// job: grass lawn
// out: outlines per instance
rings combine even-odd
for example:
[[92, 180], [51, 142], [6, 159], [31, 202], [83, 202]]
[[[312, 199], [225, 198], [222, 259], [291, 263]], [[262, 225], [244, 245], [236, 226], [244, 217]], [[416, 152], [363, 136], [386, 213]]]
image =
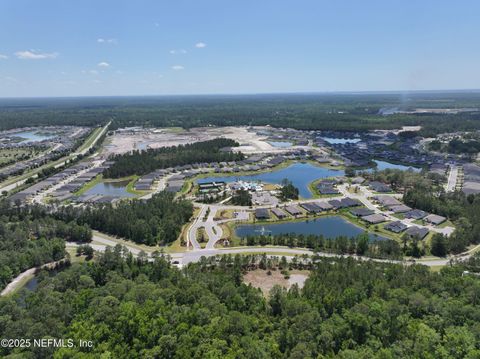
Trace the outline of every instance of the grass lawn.
[[83, 255], [79, 256], [77, 255], [76, 248], [74, 247], [67, 247], [66, 250], [67, 252], [70, 256], [70, 261], [72, 264], [77, 263], [81, 263], [85, 262], [86, 258], [87, 257]]
[[451, 222], [451, 221], [447, 219], [446, 221], [441, 224], [437, 226], [437, 228], [454, 227], [456, 226]]
[[28, 148], [3, 148], [1, 149], [0, 150], [0, 167], [6, 165], [12, 164], [19, 160], [20, 157], [25, 156], [27, 157], [23, 159], [27, 159], [31, 157], [36, 151], [34, 149]]
[[72, 194], [76, 195], [74, 196], [78, 196], [82, 195], [89, 190], [98, 184], [102, 182], [103, 178], [103, 175], [101, 174], [97, 176], [94, 179], [87, 183], [78, 190]]
[[131, 175], [133, 176], [129, 176], [119, 180], [122, 181], [130, 180], [126, 187], [126, 191], [137, 196], [142, 196], [147, 194], [151, 191], [142, 191], [136, 190], [134, 189], [134, 185], [140, 177], [141, 176], [135, 175]]
[[328, 178], [323, 178], [312, 181], [308, 184], [308, 188], [311, 193], [312, 193], [314, 199], [315, 198], [329, 198], [338, 197], [342, 195], [340, 193], [336, 194], [321, 194], [316, 187], [320, 181], [327, 179]]
[[436, 266], [429, 266], [430, 271], [434, 272], [438, 272], [445, 266], [440, 265]]
[[205, 248], [206, 245], [209, 239], [204, 227], [201, 227], [197, 229], [196, 238], [197, 238], [197, 242], [200, 244], [201, 248]]

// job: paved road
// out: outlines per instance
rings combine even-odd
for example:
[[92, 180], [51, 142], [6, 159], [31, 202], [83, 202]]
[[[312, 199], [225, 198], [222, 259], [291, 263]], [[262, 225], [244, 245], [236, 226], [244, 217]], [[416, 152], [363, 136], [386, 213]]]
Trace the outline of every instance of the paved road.
[[201, 247], [196, 238], [197, 230], [202, 227], [203, 227], [203, 218], [204, 218], [207, 211], [208, 207], [207, 205], [203, 205], [200, 209], [200, 211], [197, 217], [192, 224], [189, 229], [187, 235], [187, 249], [191, 246], [195, 249], [199, 250]]
[[445, 192], [454, 192], [456, 187], [457, 179], [458, 177], [459, 167], [455, 165], [451, 165], [450, 168], [448, 179], [445, 190], [447, 191]]
[[[194, 249], [189, 251], [172, 253], [168, 254], [172, 260], [183, 266], [189, 263], [198, 261], [203, 257], [209, 257], [217, 255], [233, 254], [250, 254], [255, 253], [260, 254], [264, 253], [277, 256], [282, 255], [289, 256], [314, 255], [313, 251], [307, 249], [283, 247], [247, 247], [239, 247], [223, 249]], [[442, 266], [446, 265], [454, 258], [458, 258], [467, 259], [473, 253], [480, 248], [480, 245], [475, 248], [458, 256], [445, 258], [425, 259], [421, 259], [414, 261], [401, 261], [378, 259], [365, 257], [342, 255], [324, 252], [318, 252], [317, 256], [335, 258], [346, 257], [350, 257], [363, 260], [370, 260], [378, 262], [401, 263], [410, 264], [415, 263], [430, 266]], [[119, 243], [103, 237], [94, 236], [94, 241], [102, 244], [95, 244], [91, 245], [96, 251], [104, 251], [107, 246], [112, 247]], [[126, 244], [125, 247], [135, 256], [141, 253], [139, 249], [130, 245]], [[154, 252], [154, 250], [145, 250], [144, 252], [148, 255]], [[67, 246], [75, 247], [78, 244], [69, 242]]]

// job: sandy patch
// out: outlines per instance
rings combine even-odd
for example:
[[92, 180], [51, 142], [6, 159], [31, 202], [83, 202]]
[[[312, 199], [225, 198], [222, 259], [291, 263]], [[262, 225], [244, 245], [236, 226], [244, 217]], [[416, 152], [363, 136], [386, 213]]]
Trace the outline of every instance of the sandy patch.
[[246, 127], [230, 127], [221, 127], [223, 128], [207, 127], [194, 128], [187, 130], [175, 131], [165, 128], [126, 128], [117, 130], [114, 135], [109, 138], [109, 145], [105, 147], [108, 154], [119, 154], [131, 151], [136, 149], [157, 148], [188, 144], [201, 141], [205, 141], [221, 137], [232, 139], [238, 142], [241, 146], [236, 149], [246, 154], [259, 153], [282, 153], [290, 150], [294, 147], [288, 149], [275, 147], [266, 141], [266, 137], [257, 135], [258, 131], [266, 127], [257, 127], [253, 130]]
[[279, 285], [287, 289], [291, 288], [292, 284], [297, 284], [301, 288], [303, 287], [305, 282], [309, 275], [309, 271], [303, 271], [295, 270], [290, 272], [290, 279], [285, 279], [283, 274], [278, 269], [274, 271], [272, 270], [270, 275], [267, 274], [268, 270], [257, 269], [257, 270], [247, 272], [244, 276], [244, 283], [249, 284], [256, 288], [260, 288], [265, 297], [267, 296], [274, 285]]

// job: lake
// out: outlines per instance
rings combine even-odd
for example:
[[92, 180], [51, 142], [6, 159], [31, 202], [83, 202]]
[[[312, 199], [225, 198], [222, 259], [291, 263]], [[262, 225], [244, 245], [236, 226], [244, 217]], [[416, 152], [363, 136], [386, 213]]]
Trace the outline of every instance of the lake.
[[331, 144], [340, 144], [353, 143], [357, 143], [361, 141], [361, 139], [357, 138], [336, 138], [326, 137], [322, 137], [325, 141]]
[[19, 132], [14, 134], [14, 136], [24, 139], [21, 143], [35, 142], [39, 142], [54, 137], [54, 135], [52, 135], [35, 131], [22, 131], [24, 132]]
[[409, 170], [409, 169], [415, 172], [417, 172], [421, 171], [421, 169], [416, 167], [402, 165], [400, 164], [396, 164], [385, 161], [377, 160], [373, 161], [377, 164], [376, 169], [380, 171], [382, 170], [389, 169]]
[[[251, 235], [259, 235], [263, 234], [268, 235], [273, 235], [293, 233], [298, 234], [308, 235], [312, 234], [317, 235], [322, 235], [326, 238], [335, 238], [339, 236], [355, 237], [364, 232], [365, 230], [349, 222], [345, 219], [339, 216], [327, 216], [307, 221], [295, 222], [289, 222], [266, 224], [250, 224], [240, 225], [235, 228], [235, 234], [239, 237], [245, 237]], [[373, 234], [369, 234], [371, 239], [387, 239]]]
[[293, 144], [292, 142], [282, 141], [268, 141], [268, 143], [274, 147], [281, 148], [288, 148], [292, 146]]
[[203, 183], [215, 181], [223, 181], [227, 183], [239, 180], [248, 181], [260, 181], [266, 183], [281, 184], [282, 180], [286, 178], [292, 182], [294, 186], [298, 188], [300, 196], [304, 198], [312, 198], [312, 194], [308, 187], [311, 182], [317, 179], [344, 175], [344, 171], [338, 170], [333, 170], [313, 165], [309, 163], [302, 163], [298, 162], [284, 168], [271, 171], [252, 175], [238, 176], [233, 175], [220, 177], [208, 177], [197, 180], [197, 183]]
[[130, 193], [126, 191], [126, 187], [130, 181], [116, 181], [114, 182], [101, 182], [85, 192], [86, 195], [97, 194], [108, 196], [121, 197], [134, 197], [135, 195]]

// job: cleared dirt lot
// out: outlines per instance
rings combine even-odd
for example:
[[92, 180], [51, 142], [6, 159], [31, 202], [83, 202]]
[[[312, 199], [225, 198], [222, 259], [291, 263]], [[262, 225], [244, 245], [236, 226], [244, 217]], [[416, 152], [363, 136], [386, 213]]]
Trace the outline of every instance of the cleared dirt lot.
[[288, 149], [275, 147], [266, 141], [266, 137], [257, 135], [256, 131], [268, 128], [266, 127], [255, 127], [253, 131], [247, 127], [224, 127], [220, 128], [212, 127], [202, 127], [186, 130], [175, 128], [160, 128], [156, 129], [128, 128], [115, 131], [115, 134], [108, 139], [108, 143], [105, 147], [107, 154], [118, 154], [128, 152], [135, 149], [158, 148], [209, 140], [214, 138], [223, 137], [233, 139], [240, 143], [238, 150], [244, 153], [282, 153]]
[[267, 274], [268, 270], [257, 269], [249, 272], [244, 275], [244, 283], [253, 285], [253, 287], [260, 288], [264, 296], [268, 296], [270, 291], [274, 285], [279, 285], [287, 289], [289, 289], [293, 284], [297, 284], [299, 288], [303, 288], [305, 282], [309, 275], [309, 271], [305, 271], [295, 270], [290, 272], [290, 279], [285, 279], [283, 274], [279, 270], [271, 271], [271, 275]]

